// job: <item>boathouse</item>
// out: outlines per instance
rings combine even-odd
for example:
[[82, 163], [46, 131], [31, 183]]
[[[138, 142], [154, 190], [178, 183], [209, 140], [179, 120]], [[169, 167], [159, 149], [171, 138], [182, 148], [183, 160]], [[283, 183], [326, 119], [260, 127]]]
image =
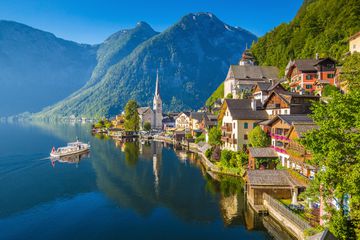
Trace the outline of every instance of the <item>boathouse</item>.
[[261, 211], [263, 208], [263, 193], [266, 193], [276, 199], [292, 199], [293, 204], [296, 204], [298, 193], [304, 189], [304, 186], [290, 175], [286, 170], [248, 170], [245, 178], [246, 182], [247, 199], [251, 206], [257, 211]]

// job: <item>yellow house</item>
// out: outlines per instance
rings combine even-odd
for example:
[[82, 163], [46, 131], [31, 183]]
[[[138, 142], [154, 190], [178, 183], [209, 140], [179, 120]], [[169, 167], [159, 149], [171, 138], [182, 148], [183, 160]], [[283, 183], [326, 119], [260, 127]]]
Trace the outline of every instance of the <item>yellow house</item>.
[[351, 53], [352, 55], [355, 51], [356, 52], [360, 53], [360, 32], [357, 33], [350, 37], [349, 42], [349, 50]]
[[113, 128], [119, 129], [123, 129], [121, 130], [125, 129], [124, 124], [124, 119], [123, 115], [120, 114], [116, 116], [114, 120], [112, 120], [112, 122]]
[[252, 99], [225, 99], [220, 112], [219, 117], [220, 122], [222, 122], [221, 129], [222, 135], [221, 139], [222, 143], [222, 148], [233, 151], [239, 151], [246, 148], [248, 144], [248, 136], [251, 130], [256, 127], [258, 122], [269, 119], [265, 110], [259, 109], [256, 106], [256, 101]]

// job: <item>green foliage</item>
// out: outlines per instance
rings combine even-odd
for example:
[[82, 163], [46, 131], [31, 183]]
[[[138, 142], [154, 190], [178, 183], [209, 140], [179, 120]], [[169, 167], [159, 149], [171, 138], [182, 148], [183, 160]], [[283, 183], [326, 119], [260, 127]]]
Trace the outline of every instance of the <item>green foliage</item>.
[[259, 169], [261, 165], [266, 166], [264, 167], [268, 168], [272, 165], [273, 165], [275, 169], [278, 164], [279, 166], [279, 160], [280, 162], [279, 158], [256, 158], [256, 168]]
[[266, 147], [270, 145], [271, 141], [270, 137], [262, 130], [260, 126], [256, 126], [255, 128], [250, 131], [248, 136], [249, 140], [249, 144], [253, 147]]
[[143, 127], [145, 131], [150, 131], [151, 129], [151, 123], [149, 122], [145, 122]]
[[108, 120], [106, 119], [102, 119], [98, 121], [94, 126], [96, 128], [110, 128], [112, 127], [112, 123]]
[[353, 34], [360, 30], [360, 5], [358, 0], [316, 0], [305, 2], [294, 19], [288, 24], [282, 24], [259, 39], [252, 47], [252, 51], [260, 65], [270, 65], [277, 66], [283, 71], [290, 59], [301, 58], [314, 58], [316, 53], [320, 53], [320, 57], [330, 56], [338, 60], [342, 58], [344, 53], [348, 52], [348, 38]]
[[322, 96], [325, 97], [329, 97], [333, 95], [334, 93], [339, 92], [339, 89], [336, 87], [332, 85], [327, 85], [323, 88], [322, 92]]
[[206, 150], [205, 153], [206, 158], [210, 159], [212, 155], [213, 151], [213, 148], [210, 148]]
[[185, 137], [187, 138], [185, 139], [192, 139], [193, 138], [191, 133], [186, 133]]
[[207, 100], [206, 102], [206, 106], [211, 107], [212, 107], [216, 100], [224, 98], [224, 83], [222, 82], [219, 86], [212, 94]]
[[128, 131], [138, 131], [139, 129], [140, 120], [139, 117], [137, 110], [138, 109], [138, 105], [136, 101], [134, 100], [129, 100], [125, 107], [125, 114], [124, 118], [125, 122], [124, 121], [125, 130]]
[[139, 156], [139, 143], [137, 142], [126, 142], [125, 145], [125, 160], [127, 164], [127, 165], [131, 166], [135, 166], [137, 163]]
[[224, 98], [229, 99], [233, 99], [233, 94], [232, 93], [228, 93], [226, 97]]
[[220, 160], [217, 164], [220, 168], [222, 170], [225, 172], [230, 172], [237, 175], [243, 175], [245, 171], [244, 164], [246, 164], [248, 159], [248, 155], [244, 152], [235, 152], [228, 150], [222, 150]]
[[[319, 102], [314, 105], [312, 117], [319, 128], [307, 134], [302, 142], [313, 154], [312, 164], [324, 170], [320, 171], [316, 174], [316, 181], [311, 181], [311, 185], [308, 191], [319, 192], [321, 185], [322, 194], [326, 204], [326, 210], [329, 214], [329, 229], [340, 239], [354, 239], [353, 224], [357, 230], [358, 237], [360, 237], [360, 205], [358, 201], [360, 197], [360, 131], [360, 91], [352, 91], [351, 94], [347, 94], [343, 95], [339, 93], [334, 94], [327, 104]], [[340, 205], [338, 211], [327, 202], [337, 201]], [[348, 196], [352, 197], [349, 199], [351, 210], [349, 214], [347, 205], [344, 203]]]
[[209, 130], [209, 144], [213, 146], [218, 145], [222, 144], [221, 143], [221, 131], [218, 127], [214, 127]]
[[346, 58], [343, 65], [341, 76], [341, 80], [346, 82], [348, 86], [347, 86], [349, 91], [360, 91], [360, 53], [355, 53], [347, 57]]
[[204, 142], [205, 142], [205, 137], [206, 139], [205, 134], [201, 133], [203, 134], [200, 134], [200, 135], [196, 137], [195, 142], [195, 143]]

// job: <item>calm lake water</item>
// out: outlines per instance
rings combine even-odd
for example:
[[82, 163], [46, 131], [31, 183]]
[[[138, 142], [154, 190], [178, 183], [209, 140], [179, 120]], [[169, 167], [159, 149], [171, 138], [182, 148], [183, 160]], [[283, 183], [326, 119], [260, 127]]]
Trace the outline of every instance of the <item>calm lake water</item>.
[[[161, 239], [273, 239], [268, 232], [273, 228], [270, 219], [256, 216], [246, 204], [242, 184], [239, 180], [231, 178], [223, 178], [218, 181], [212, 180], [203, 169], [195, 155], [180, 151], [175, 152], [171, 146], [153, 142], [148, 144], [132, 143], [122, 144], [106, 139], [91, 136], [88, 125], [82, 125], [33, 123], [7, 124], [2, 123], [0, 129], [0, 239]], [[52, 147], [65, 146], [67, 142], [74, 141], [76, 137], [85, 142], [90, 142], [92, 148], [90, 156], [83, 158], [78, 162], [79, 158], [66, 159], [70, 162], [52, 162], [47, 158]], [[275, 232], [281, 236], [282, 231]]]

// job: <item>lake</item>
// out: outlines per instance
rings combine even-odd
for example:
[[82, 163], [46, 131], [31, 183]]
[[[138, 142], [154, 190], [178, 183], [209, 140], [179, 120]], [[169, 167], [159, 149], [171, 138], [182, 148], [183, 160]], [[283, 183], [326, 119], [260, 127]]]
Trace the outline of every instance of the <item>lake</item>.
[[[202, 167], [196, 155], [182, 151], [174, 151], [171, 145], [151, 142], [145, 144], [135, 143], [122, 144], [113, 140], [90, 135], [90, 125], [34, 123], [1, 123], [0, 131], [0, 239], [188, 239], [271, 239], [282, 232], [275, 230], [276, 234], [268, 234], [275, 229], [269, 218], [257, 216], [246, 203], [242, 181], [229, 177], [223, 177], [214, 181]], [[52, 147], [64, 146], [67, 142], [74, 141], [77, 137], [84, 142], [90, 142], [92, 148], [89, 156], [69, 158], [62, 162], [52, 162], [48, 157]]]

